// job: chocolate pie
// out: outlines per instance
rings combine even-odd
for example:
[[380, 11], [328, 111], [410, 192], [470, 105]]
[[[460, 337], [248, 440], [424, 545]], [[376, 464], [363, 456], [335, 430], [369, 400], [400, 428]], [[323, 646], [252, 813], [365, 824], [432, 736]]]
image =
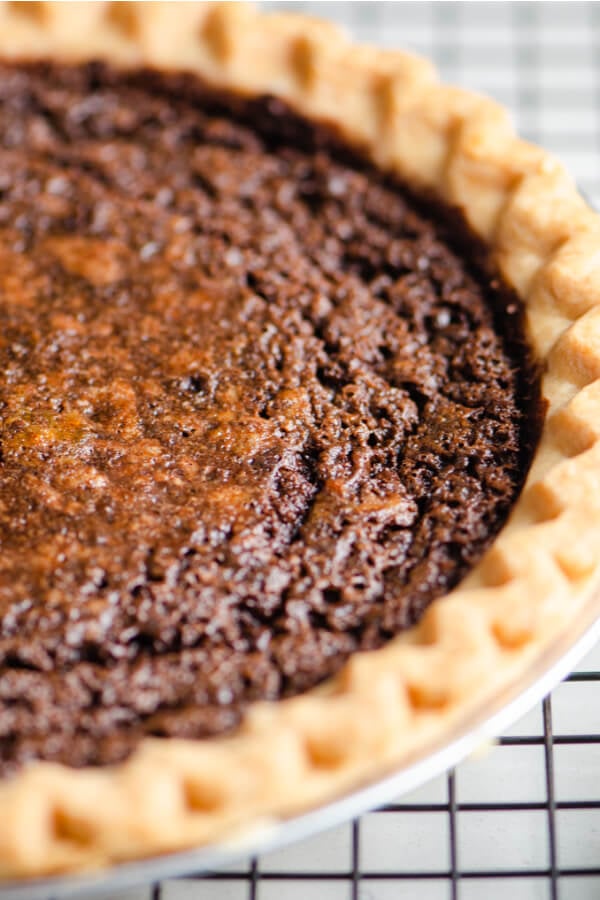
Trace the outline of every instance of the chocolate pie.
[[514, 137], [503, 111], [489, 100], [438, 85], [428, 63], [402, 54], [352, 47], [330, 26], [294, 16], [260, 15], [249, 6], [186, 4], [48, 4], [9, 4], [0, 27], [0, 797], [0, 872], [20, 876], [102, 864], [209, 841], [267, 815], [287, 815], [397, 764], [424, 747], [520, 672], [576, 614], [597, 580], [600, 549], [600, 326], [599, 224], [557, 161]]

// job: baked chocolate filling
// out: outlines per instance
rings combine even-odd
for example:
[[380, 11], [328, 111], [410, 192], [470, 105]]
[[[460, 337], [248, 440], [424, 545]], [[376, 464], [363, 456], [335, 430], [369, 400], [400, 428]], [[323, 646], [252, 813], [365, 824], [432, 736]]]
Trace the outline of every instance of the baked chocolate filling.
[[485, 255], [460, 221], [376, 172], [325, 128], [305, 122], [272, 97], [252, 101], [213, 93], [192, 77], [117, 72], [108, 66], [6, 65], [0, 66], [0, 541], [0, 770], [6, 773], [34, 757], [75, 765], [111, 763], [126, 757], [144, 735], [206, 736], [235, 728], [249, 701], [295, 695], [334, 673], [354, 650], [374, 648], [417, 621], [429, 603], [457, 583], [497, 533], [522, 484], [538, 431], [539, 393], [525, 343], [521, 305], [485, 264]]

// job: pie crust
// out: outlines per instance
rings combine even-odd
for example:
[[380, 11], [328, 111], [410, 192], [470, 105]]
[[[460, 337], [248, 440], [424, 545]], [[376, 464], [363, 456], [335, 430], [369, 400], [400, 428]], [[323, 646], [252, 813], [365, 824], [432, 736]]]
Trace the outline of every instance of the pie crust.
[[354, 655], [339, 674], [319, 688], [287, 701], [254, 704], [235, 736], [199, 741], [145, 739], [127, 762], [111, 768], [77, 770], [38, 761], [0, 785], [0, 877], [15, 878], [90, 868], [217, 841], [263, 821], [297, 813], [412, 759], [533, 664], [591, 599], [600, 577], [600, 219], [584, 202], [562, 165], [544, 151], [515, 137], [505, 110], [487, 98], [439, 83], [429, 62], [407, 54], [352, 45], [334, 25], [290, 14], [260, 14], [248, 3], [4, 3], [0, 9], [0, 53], [4, 58], [104, 59], [126, 67], [142, 64], [197, 72], [209, 82], [249, 94], [272, 93], [286, 99], [300, 113], [336, 124], [350, 141], [363, 145], [377, 165], [461, 208], [474, 231], [486, 241], [503, 275], [525, 302], [532, 347], [544, 364], [543, 393], [549, 406], [541, 438], [525, 488], [500, 536], [458, 589], [432, 604], [419, 624], [376, 652]]

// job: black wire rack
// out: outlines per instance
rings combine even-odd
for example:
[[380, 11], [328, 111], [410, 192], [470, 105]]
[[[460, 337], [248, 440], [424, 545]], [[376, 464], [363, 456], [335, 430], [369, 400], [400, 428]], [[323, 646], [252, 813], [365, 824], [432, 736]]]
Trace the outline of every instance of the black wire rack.
[[[510, 893], [512, 900], [597, 900], [600, 896], [600, 669], [585, 667], [572, 674], [526, 718], [520, 728], [501, 737], [488, 755], [487, 766], [499, 776], [498, 796], [503, 794], [514, 767], [506, 758], [513, 748], [537, 749], [541, 760], [539, 774], [543, 782], [543, 795], [537, 800], [526, 799], [462, 801], [461, 796], [470, 776], [463, 777], [467, 762], [445, 776], [446, 796], [445, 802], [415, 802], [411, 797], [391, 803], [347, 826], [347, 866], [334, 871], [310, 866], [310, 850], [302, 868], [272, 866], [268, 856], [224, 872], [206, 873], [152, 886], [148, 891], [127, 895], [128, 900], [232, 900], [236, 898], [251, 900], [322, 898], [353, 900], [390, 900], [394, 898], [421, 898], [425, 900], [505, 897]], [[499, 857], [497, 864], [473, 864], [467, 841], [474, 827], [464, 828], [465, 821], [474, 818], [476, 828], [484, 821], [490, 838], [508, 828], [519, 832], [519, 816], [535, 817], [545, 858], [543, 865], [525, 861], [514, 865]], [[410, 849], [401, 843], [382, 869], [372, 868], [365, 852], [365, 831], [382, 841], [390, 848], [389, 822], [394, 817], [403, 818], [406, 825], [424, 833], [417, 819], [437, 820], [437, 830], [444, 833], [447, 844], [444, 864], [437, 868], [435, 859], [424, 869], [412, 863]], [[553, 727], [553, 710], [557, 705], [560, 721], [575, 722], [578, 731], [569, 732]], [[585, 709], [597, 729], [595, 733], [579, 730]], [[593, 797], [580, 796], [584, 790], [596, 791]], [[277, 852], [278, 859], [286, 860], [286, 850]], [[581, 777], [572, 777], [573, 766]], [[566, 799], [572, 789], [574, 799]], [[439, 855], [439, 840], [434, 845]]]
[[[297, 849], [280, 851], [221, 872], [205, 873], [118, 895], [118, 900], [336, 900], [443, 900], [491, 899], [510, 896], [512, 900], [600, 900], [600, 657], [599, 648], [519, 725], [501, 737], [485, 759], [463, 763], [431, 787], [401, 799], [336, 830], [334, 843], [326, 834]], [[600, 4], [572, 2], [539, 3], [317, 2], [267, 4], [339, 20], [362, 40], [394, 46], [407, 46], [435, 58], [444, 79], [490, 93], [513, 110], [521, 133], [562, 155], [590, 200], [600, 207]]]

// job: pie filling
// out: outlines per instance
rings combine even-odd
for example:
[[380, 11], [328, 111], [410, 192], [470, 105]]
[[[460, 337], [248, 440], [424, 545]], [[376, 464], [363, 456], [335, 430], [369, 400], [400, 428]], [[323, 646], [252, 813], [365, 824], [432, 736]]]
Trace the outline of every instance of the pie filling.
[[273, 98], [250, 100], [211, 92], [194, 78], [146, 72], [123, 74], [102, 65], [3, 64], [0, 75], [0, 771], [6, 773], [39, 757], [72, 765], [113, 763], [126, 757], [145, 735], [199, 737], [234, 729], [249, 702], [303, 692], [334, 673], [357, 650], [375, 648], [417, 621], [429, 603], [455, 585], [489, 545], [520, 490], [540, 426], [538, 381], [526, 346], [521, 305], [485, 263], [485, 255], [457, 218], [378, 173], [322, 126], [302, 120]]

